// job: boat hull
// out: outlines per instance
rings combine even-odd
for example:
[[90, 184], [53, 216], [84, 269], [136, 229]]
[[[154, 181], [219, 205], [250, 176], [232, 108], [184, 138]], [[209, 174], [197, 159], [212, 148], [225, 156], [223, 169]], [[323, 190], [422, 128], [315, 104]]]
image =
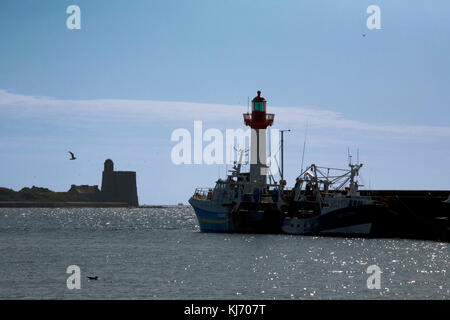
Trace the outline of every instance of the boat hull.
[[285, 217], [282, 228], [283, 233], [305, 235], [344, 236], [382, 237], [407, 236], [405, 232], [408, 228], [403, 227], [409, 220], [410, 224], [412, 220], [389, 210], [385, 206], [375, 205], [363, 205], [356, 207], [347, 207], [326, 212], [319, 215], [308, 218], [290, 217]]
[[280, 212], [276, 212], [265, 210], [243, 210], [236, 213], [232, 213], [231, 206], [215, 201], [199, 199], [193, 197], [189, 201], [195, 212], [201, 232], [208, 232], [249, 233], [278, 233], [312, 235], [371, 235], [373, 228], [373, 222], [376, 217], [376, 211], [377, 207], [371, 206], [356, 208], [348, 208], [336, 210], [332, 210], [328, 213], [306, 219], [302, 219], [297, 217], [285, 217]]
[[309, 218], [289, 217], [285, 218], [282, 229], [285, 233], [293, 234], [314, 235], [332, 235], [353, 236], [358, 235], [365, 236], [369, 236], [374, 234], [380, 221], [384, 220], [386, 216], [386, 211], [384, 207], [373, 205], [365, 205], [357, 207], [349, 207], [333, 210]]
[[279, 212], [265, 208], [254, 208], [250, 210], [240, 210], [237, 212], [232, 212], [233, 204], [225, 204], [215, 201], [199, 199], [192, 197], [189, 201], [195, 212], [200, 228], [201, 232], [218, 232], [241, 233], [281, 233], [282, 220]]
[[221, 206], [220, 203], [212, 201], [193, 198], [192, 197], [189, 201], [195, 212], [199, 225], [201, 232], [232, 232], [230, 225], [230, 209], [226, 207]]
[[432, 225], [427, 225], [422, 221], [412, 219], [408, 216], [391, 211], [385, 207], [376, 205], [367, 205], [355, 207], [349, 207], [333, 210], [308, 218], [293, 216], [286, 216], [280, 212], [266, 209], [242, 210], [232, 213], [232, 205], [215, 201], [192, 198], [189, 201], [195, 211], [201, 232], [224, 233], [260, 233], [306, 235], [314, 236], [369, 237], [391, 238], [395, 237], [433, 239], [448, 239], [448, 231], [439, 229]]

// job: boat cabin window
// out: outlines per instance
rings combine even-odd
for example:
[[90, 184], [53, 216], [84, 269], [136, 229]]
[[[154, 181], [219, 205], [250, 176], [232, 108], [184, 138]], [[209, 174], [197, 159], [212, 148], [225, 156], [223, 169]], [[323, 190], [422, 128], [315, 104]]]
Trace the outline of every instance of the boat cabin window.
[[226, 189], [227, 185], [227, 183], [221, 180], [219, 180], [216, 184], [215, 188], [216, 190], [219, 189]]

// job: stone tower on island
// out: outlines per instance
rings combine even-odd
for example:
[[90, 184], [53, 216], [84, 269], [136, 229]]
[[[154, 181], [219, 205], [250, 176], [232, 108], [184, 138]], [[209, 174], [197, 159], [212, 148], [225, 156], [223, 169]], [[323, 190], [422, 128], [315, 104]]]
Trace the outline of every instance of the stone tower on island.
[[132, 171], [114, 171], [114, 164], [111, 159], [107, 159], [104, 163], [104, 169], [102, 177], [102, 182], [101, 191], [104, 197], [112, 201], [116, 201], [125, 202], [132, 206], [139, 206], [138, 202], [136, 180], [136, 172]]

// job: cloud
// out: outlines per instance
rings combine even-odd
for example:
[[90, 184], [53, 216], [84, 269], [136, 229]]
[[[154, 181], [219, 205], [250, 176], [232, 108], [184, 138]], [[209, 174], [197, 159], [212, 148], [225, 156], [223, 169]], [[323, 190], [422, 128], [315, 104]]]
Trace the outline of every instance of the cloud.
[[[171, 101], [109, 99], [75, 100], [25, 95], [0, 89], [0, 159], [5, 165], [0, 173], [6, 185], [19, 186], [37, 184], [30, 177], [29, 172], [40, 172], [42, 181], [38, 183], [56, 190], [65, 190], [66, 186], [77, 181], [92, 181], [92, 169], [80, 169], [76, 174], [65, 167], [68, 147], [75, 149], [82, 159], [93, 162], [80, 168], [92, 168], [109, 156], [123, 166], [139, 172], [140, 180], [140, 197], [147, 202], [150, 194], [157, 195], [156, 200], [162, 199], [167, 192], [159, 186], [155, 189], [149, 181], [164, 179], [169, 185], [172, 178], [187, 181], [179, 191], [180, 195], [189, 193], [194, 186], [210, 183], [211, 175], [215, 176], [217, 171], [196, 166], [174, 166], [170, 161], [171, 148], [176, 144], [170, 141], [171, 131], [176, 128], [186, 128], [192, 132], [194, 120], [204, 120], [203, 130], [210, 128], [243, 128], [242, 114], [248, 108], [241, 106]], [[287, 175], [293, 180], [300, 169], [306, 121], [308, 124], [308, 135], [304, 165], [312, 163], [334, 167], [345, 167], [347, 163], [347, 146], [355, 155], [356, 147], [360, 147], [362, 160], [369, 176], [373, 171], [372, 186], [391, 188], [448, 189], [448, 174], [450, 126], [388, 125], [358, 121], [341, 113], [309, 106], [289, 107], [270, 106], [269, 111], [275, 113], [275, 128], [294, 129], [286, 136], [285, 161]], [[424, 171], [428, 172], [418, 179], [414, 173]], [[431, 158], [434, 164], [429, 164]]]
[[[78, 126], [101, 122], [134, 121], [138, 123], [163, 123], [185, 127], [191, 126], [193, 120], [202, 120], [211, 124], [219, 124], [223, 126], [237, 127], [243, 124], [241, 114], [247, 111], [245, 106], [200, 103], [172, 101], [105, 99], [80, 100], [60, 99], [19, 94], [0, 89], [0, 112], [19, 117], [49, 117], [53, 119], [66, 121], [66, 117], [70, 117], [72, 125]], [[385, 134], [393, 137], [407, 139], [450, 139], [450, 126], [444, 126], [404, 125], [406, 124], [387, 125], [363, 122], [346, 118], [342, 113], [311, 107], [282, 107], [270, 106], [270, 112], [276, 114], [276, 123], [281, 127], [303, 128], [307, 121], [310, 130], [328, 130], [349, 130], [369, 135], [374, 134]]]

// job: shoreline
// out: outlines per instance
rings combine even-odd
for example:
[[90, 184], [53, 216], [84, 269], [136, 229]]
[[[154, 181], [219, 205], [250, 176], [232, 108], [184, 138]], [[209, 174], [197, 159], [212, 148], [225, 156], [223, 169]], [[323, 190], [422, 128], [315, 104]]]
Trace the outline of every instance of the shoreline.
[[160, 208], [179, 207], [183, 207], [187, 205], [153, 205], [131, 206], [127, 203], [121, 202], [50, 202], [28, 201], [0, 201], [0, 208]]
[[49, 202], [27, 201], [4, 201], [0, 203], [0, 208], [99, 208], [104, 207], [108, 208], [115, 207], [130, 207], [128, 203], [118, 202]]

